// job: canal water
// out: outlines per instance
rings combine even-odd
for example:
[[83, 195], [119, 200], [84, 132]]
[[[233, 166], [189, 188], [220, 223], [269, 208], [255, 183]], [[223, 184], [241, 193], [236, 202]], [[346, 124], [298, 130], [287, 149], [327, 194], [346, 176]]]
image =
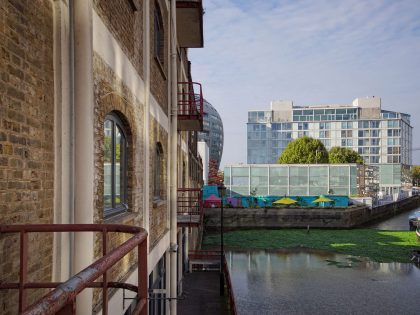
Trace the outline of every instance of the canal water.
[[409, 216], [413, 214], [415, 212], [420, 210], [420, 208], [418, 208], [407, 212], [401, 213], [389, 219], [370, 225], [369, 227], [377, 229], [386, 230], [409, 230], [409, 225], [408, 220]]
[[[377, 263], [362, 259], [343, 255], [311, 250], [300, 250], [268, 251], [261, 250], [243, 251], [227, 251], [227, 258], [238, 311], [239, 315], [254, 314], [398, 314], [410, 315], [419, 314], [420, 288], [420, 268], [413, 264], [393, 263]], [[376, 223], [372, 228], [395, 230], [408, 230], [408, 217], [411, 212], [407, 212], [381, 223]]]

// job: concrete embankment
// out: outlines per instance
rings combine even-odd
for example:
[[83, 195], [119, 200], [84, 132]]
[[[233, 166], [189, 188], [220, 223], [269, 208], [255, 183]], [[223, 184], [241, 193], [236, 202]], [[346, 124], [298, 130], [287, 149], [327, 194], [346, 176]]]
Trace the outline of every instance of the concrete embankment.
[[[233, 229], [268, 228], [277, 228], [308, 227], [306, 226], [321, 228], [349, 228], [359, 226], [374, 221], [387, 218], [399, 213], [412, 209], [420, 205], [420, 196], [414, 196], [403, 200], [371, 209], [365, 206], [352, 206], [348, 208], [224, 208], [224, 226], [226, 230]], [[205, 224], [207, 229], [211, 230], [220, 228], [220, 208], [205, 208]]]

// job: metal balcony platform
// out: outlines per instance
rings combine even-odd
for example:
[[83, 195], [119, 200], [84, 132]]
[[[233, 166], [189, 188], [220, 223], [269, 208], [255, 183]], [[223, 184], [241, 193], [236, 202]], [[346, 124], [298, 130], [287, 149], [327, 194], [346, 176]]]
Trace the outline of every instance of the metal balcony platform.
[[204, 101], [202, 91], [202, 87], [200, 83], [194, 82], [178, 82], [178, 109], [177, 113], [178, 121], [178, 130], [183, 131], [203, 131], [203, 107]]
[[202, 224], [203, 216], [203, 211], [202, 192], [200, 188], [178, 188], [178, 198], [177, 205], [178, 203], [177, 215], [178, 227], [188, 227], [199, 226]]

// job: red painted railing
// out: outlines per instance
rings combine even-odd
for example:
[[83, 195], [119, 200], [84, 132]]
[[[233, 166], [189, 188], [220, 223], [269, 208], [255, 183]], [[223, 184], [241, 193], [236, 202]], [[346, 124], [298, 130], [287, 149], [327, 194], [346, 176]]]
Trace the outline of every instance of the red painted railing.
[[223, 254], [223, 266], [225, 281], [226, 289], [229, 301], [229, 307], [231, 315], [237, 315], [237, 312], [235, 299], [231, 280], [228, 266], [225, 254]]
[[[224, 282], [225, 284], [226, 292], [228, 296], [230, 315], [237, 315], [237, 312], [235, 299], [229, 270], [225, 254], [223, 252], [223, 272], [225, 280]], [[195, 251], [189, 251], [189, 260], [198, 260], [209, 261], [214, 260], [220, 262], [220, 251], [210, 250], [199, 250]]]
[[194, 82], [178, 82], [178, 120], [203, 120], [203, 100], [202, 87], [200, 83]]
[[179, 188], [178, 191], [177, 209], [178, 221], [178, 226], [182, 226], [184, 225], [188, 226], [195, 225], [201, 225], [203, 220], [203, 209], [202, 192], [200, 188]]
[[220, 251], [210, 250], [190, 250], [188, 256], [190, 260], [215, 260], [220, 261]]
[[[0, 225], [0, 234], [9, 233], [20, 233], [20, 270], [18, 283], [0, 283], [0, 289], [19, 289], [19, 314], [41, 314], [45, 315], [54, 314], [75, 314], [76, 296], [86, 288], [102, 288], [102, 314], [108, 315], [108, 288], [123, 288], [137, 293], [137, 303], [132, 314], [147, 315], [147, 232], [142, 228], [124, 225], [100, 224], [30, 224], [26, 225]], [[28, 282], [28, 233], [35, 232], [102, 232], [102, 257], [64, 283], [56, 282], [48, 283]], [[137, 247], [138, 252], [137, 269], [138, 286], [120, 282], [108, 282], [107, 271], [126, 255]], [[122, 244], [108, 252], [107, 249], [109, 232], [116, 232], [132, 234], [133, 236]], [[33, 305], [27, 307], [27, 290], [37, 288], [55, 288]], [[102, 282], [94, 282], [102, 276]]]

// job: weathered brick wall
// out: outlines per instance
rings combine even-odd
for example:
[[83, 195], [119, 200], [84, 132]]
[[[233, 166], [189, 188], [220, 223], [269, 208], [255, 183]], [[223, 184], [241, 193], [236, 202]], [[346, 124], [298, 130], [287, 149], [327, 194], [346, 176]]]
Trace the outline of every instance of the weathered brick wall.
[[121, 48], [127, 56], [136, 69], [139, 75], [143, 78], [143, 60], [144, 56], [143, 47], [143, 1], [139, 0], [94, 0], [93, 2], [95, 10], [110, 31], [119, 43]]
[[[150, 202], [149, 217], [150, 217], [149, 230], [149, 240], [150, 248], [153, 248], [165, 233], [168, 227], [167, 224], [168, 214], [167, 210], [168, 202], [166, 187], [167, 187], [167, 176], [168, 172], [167, 167], [167, 162], [168, 154], [167, 150], [168, 146], [168, 132], [151, 116], [149, 138], [150, 142], [150, 161], [149, 159], [150, 171], [149, 181], [150, 193], [149, 197]], [[156, 145], [159, 141], [163, 149], [162, 173], [160, 185], [163, 189], [160, 200], [154, 200], [154, 172], [156, 168], [154, 167], [155, 159]]]
[[[150, 79], [151, 91], [154, 96], [165, 113], [168, 114], [168, 68], [169, 64], [168, 47], [168, 22], [167, 24], [168, 16], [168, 12], [164, 0], [150, 0], [150, 38], [151, 42], [150, 49], [151, 58], [150, 65]], [[164, 60], [163, 64], [159, 63], [155, 56], [154, 33], [154, 26], [155, 6], [159, 4], [163, 22], [164, 34]]]
[[[95, 52], [94, 59], [95, 135], [95, 184], [94, 188], [95, 198], [95, 204], [94, 223], [114, 223], [143, 226], [143, 202], [144, 152], [143, 134], [144, 118], [144, 105], [137, 99], [104, 61]], [[112, 112], [116, 113], [121, 119], [127, 132], [128, 152], [128, 212], [106, 220], [103, 217], [104, 171], [103, 167], [104, 143], [104, 122], [106, 115]], [[110, 272], [110, 279], [123, 279], [137, 260], [135, 252], [128, 255], [112, 268]], [[117, 233], [112, 233], [109, 238], [108, 249], [113, 249], [128, 239], [129, 235]], [[102, 257], [102, 236], [98, 234], [95, 239], [95, 257]], [[94, 306], [100, 301], [100, 291], [96, 290], [94, 296]]]
[[179, 169], [178, 178], [178, 187], [183, 188], [188, 188], [188, 170], [187, 166], [188, 161], [187, 160], [187, 155], [182, 149], [180, 143], [178, 146], [178, 171]]
[[[1, 0], [0, 5], [0, 224], [53, 223], [54, 151], [53, 133], [54, 113], [53, 40], [53, 12], [50, 0], [23, 1]], [[50, 281], [52, 270], [52, 234], [32, 234], [29, 238], [29, 279], [33, 281]], [[17, 281], [19, 272], [19, 241], [17, 236], [4, 236], [0, 237], [0, 281]], [[0, 314], [17, 314], [17, 291], [1, 291], [0, 293]], [[45, 293], [44, 290], [28, 290], [28, 302], [31, 303]]]
[[120, 117], [125, 126], [125, 130], [128, 134], [128, 201], [129, 211], [136, 214], [136, 224], [141, 225], [142, 221], [143, 194], [144, 160], [143, 154], [144, 150], [143, 136], [144, 116], [144, 106], [142, 102], [135, 97], [119, 78], [117, 78], [111, 68], [95, 53], [94, 56], [94, 70], [95, 124], [95, 176], [95, 214], [94, 221], [98, 223], [103, 223], [103, 190], [104, 186], [103, 167], [103, 135], [104, 121], [107, 114], [114, 112]]

